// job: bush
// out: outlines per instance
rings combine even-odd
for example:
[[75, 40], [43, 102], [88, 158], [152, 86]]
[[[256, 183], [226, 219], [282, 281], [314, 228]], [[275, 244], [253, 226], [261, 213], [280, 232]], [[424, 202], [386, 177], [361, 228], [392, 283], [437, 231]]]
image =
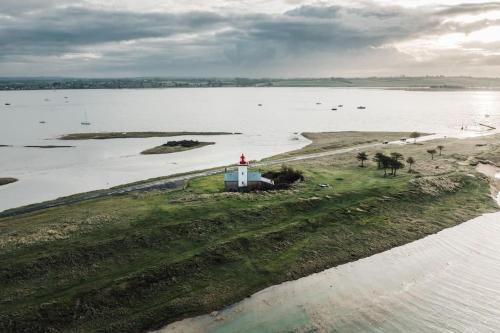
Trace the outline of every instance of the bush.
[[302, 171], [298, 170], [294, 170], [292, 167], [282, 166], [281, 171], [270, 171], [263, 174], [263, 177], [273, 180], [276, 188], [288, 188], [292, 184], [298, 181], [303, 181], [304, 177]]
[[179, 141], [169, 141], [161, 146], [172, 147], [180, 146], [183, 147], [193, 147], [199, 145], [199, 141], [195, 140], [183, 140]]

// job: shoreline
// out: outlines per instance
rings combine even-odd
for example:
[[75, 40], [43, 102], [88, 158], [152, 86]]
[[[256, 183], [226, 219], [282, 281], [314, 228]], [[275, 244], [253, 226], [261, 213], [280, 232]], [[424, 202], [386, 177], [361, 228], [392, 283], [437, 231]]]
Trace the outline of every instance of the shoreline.
[[[120, 331], [136, 331], [161, 327], [169, 322], [222, 308], [268, 286], [294, 279], [386, 250], [461, 223], [486, 211], [492, 211], [494, 203], [485, 190], [486, 179], [476, 176], [467, 176], [474, 171], [466, 161], [469, 153], [480, 154], [474, 149], [477, 142], [495, 142], [496, 137], [487, 139], [447, 140], [445, 154], [432, 162], [424, 150], [442, 141], [436, 140], [419, 145], [378, 143], [338, 149], [336, 154], [314, 153], [304, 160], [289, 158], [286, 163], [305, 171], [306, 181], [289, 190], [242, 194], [221, 192], [220, 171], [193, 177], [179, 189], [114, 194], [10, 218], [0, 218], [5, 233], [0, 238], [0, 242], [9, 256], [4, 259], [13, 265], [1, 278], [8, 294], [16, 300], [19, 286], [31, 291], [33, 285], [45, 285], [43, 278], [49, 271], [59, 277], [56, 285], [46, 285], [44, 295], [58, 295], [43, 309], [53, 317], [49, 327], [71, 329], [57, 319], [75, 311], [74, 301], [95, 313], [77, 315], [74, 324], [88, 331], [97, 330], [94, 321]], [[397, 177], [386, 177], [373, 164], [361, 169], [353, 156], [362, 149], [371, 154], [376, 151], [398, 151], [417, 158], [417, 173], [400, 172]], [[34, 305], [16, 309], [24, 313], [22, 323], [12, 316], [12, 321], [27, 328], [34, 324], [40, 325], [36, 300], [29, 298]], [[343, 133], [324, 133], [335, 145]], [[92, 280], [91, 284], [72, 284], [73, 274], [81, 281]], [[262, 167], [273, 170], [282, 163], [278, 160]], [[333, 185], [325, 190], [316, 184], [326, 182]], [[56, 291], [66, 289], [75, 291], [68, 295]], [[491, 147], [481, 146], [480, 151], [489, 152]], [[108, 304], [105, 311], [101, 311], [102, 302]], [[42, 254], [35, 250], [41, 246], [45, 249]]]
[[[78, 193], [53, 199], [16, 207], [6, 209], [0, 212], [0, 218], [5, 217], [10, 217], [18, 215], [61, 206], [73, 204], [106, 196], [136, 192], [149, 191], [159, 189], [171, 189], [178, 188], [184, 184], [189, 179], [220, 173], [226, 168], [235, 166], [238, 164], [227, 164], [229, 165], [218, 166], [205, 169], [195, 170], [168, 175], [150, 178], [114, 186], [113, 187]], [[299, 160], [322, 157], [331, 153], [336, 154], [336, 150], [328, 151], [318, 151], [317, 148], [325, 148], [320, 145], [317, 147], [313, 141], [304, 136], [310, 143], [298, 150], [293, 150], [262, 159], [256, 163], [251, 163], [257, 167], [269, 165], [268, 166], [291, 162]], [[397, 132], [375, 131], [371, 132], [353, 131], [342, 131], [338, 132], [317, 132], [317, 134], [324, 133], [329, 133], [335, 135], [343, 135], [347, 133], [354, 133], [363, 134], [368, 133], [381, 136], [379, 138], [385, 138], [389, 137], [395, 140], [399, 138], [404, 132]], [[336, 144], [335, 147], [340, 154], [349, 149], [357, 150], [382, 144], [371, 139], [357, 142], [355, 146], [349, 146], [344, 143]], [[422, 133], [423, 136], [418, 139], [424, 141], [427, 137], [432, 138], [435, 134], [430, 134]], [[303, 156], [296, 154], [302, 151], [305, 155]], [[306, 134], [306, 132], [299, 134], [301, 135]]]

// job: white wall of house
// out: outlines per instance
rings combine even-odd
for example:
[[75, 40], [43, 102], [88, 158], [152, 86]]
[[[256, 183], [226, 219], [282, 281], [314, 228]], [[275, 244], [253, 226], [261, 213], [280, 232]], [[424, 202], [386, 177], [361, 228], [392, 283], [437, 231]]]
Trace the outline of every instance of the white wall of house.
[[238, 166], [238, 186], [241, 187], [247, 187], [248, 183], [248, 169], [246, 165], [242, 165]]

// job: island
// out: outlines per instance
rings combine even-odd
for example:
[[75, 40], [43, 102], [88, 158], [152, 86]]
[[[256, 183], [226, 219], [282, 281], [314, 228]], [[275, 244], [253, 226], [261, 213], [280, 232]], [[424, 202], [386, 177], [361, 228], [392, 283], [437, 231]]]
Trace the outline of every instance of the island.
[[[138, 187], [129, 186], [129, 190], [104, 191], [88, 200], [73, 200], [57, 206], [53, 203], [28, 212], [20, 210], [0, 219], [0, 281], [2, 288], [0, 331], [37, 331], [41, 327], [48, 331], [117, 332], [138, 332], [156, 329], [177, 320], [218, 310], [272, 285], [301, 277], [378, 253], [457, 225], [487, 212], [497, 211], [498, 207], [492, 196], [497, 190], [496, 180], [477, 171], [477, 166], [486, 164], [494, 168], [500, 164], [500, 135], [460, 139], [446, 138], [397, 144], [382, 143], [410, 133], [341, 132], [308, 134], [313, 144], [282, 159], [273, 159], [249, 165], [267, 175], [275, 174], [285, 166], [297, 171], [302, 177], [289, 187], [278, 190], [247, 192], [224, 192], [224, 168], [201, 171], [151, 181], [151, 191], [145, 193], [147, 180]], [[181, 185], [159, 188], [170, 180], [179, 182], [182, 177]]]
[[5, 178], [0, 177], [0, 186], [5, 185], [19, 181], [18, 180], [18, 179], [10, 177], [3, 177]]
[[195, 140], [183, 140], [179, 141], [168, 141], [167, 143], [145, 150], [140, 153], [146, 155], [161, 154], [166, 154], [185, 151], [202, 147], [215, 144], [215, 142], [202, 142]]
[[146, 132], [109, 132], [87, 133], [75, 133], [62, 135], [59, 139], [62, 140], [99, 140], [112, 139], [135, 138], [141, 138], [164, 137], [184, 136], [195, 135], [200, 136], [223, 135], [237, 135], [242, 133], [236, 132], [191, 132], [187, 131], [175, 132], [164, 132], [148, 131]]

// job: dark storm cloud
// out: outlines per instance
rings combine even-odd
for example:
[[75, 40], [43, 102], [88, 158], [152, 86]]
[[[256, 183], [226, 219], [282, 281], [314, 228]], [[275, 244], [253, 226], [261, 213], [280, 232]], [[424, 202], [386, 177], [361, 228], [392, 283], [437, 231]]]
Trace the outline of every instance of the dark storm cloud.
[[184, 15], [147, 13], [146, 14], [118, 11], [113, 12], [88, 9], [80, 7], [68, 7], [18, 16], [12, 19], [0, 19], [0, 41], [5, 53], [11, 52], [15, 55], [17, 51], [23, 54], [32, 50], [48, 54], [56, 54], [68, 51], [76, 47], [113, 42], [121, 42], [144, 38], [167, 37], [182, 33], [194, 32], [215, 26], [222, 19], [215, 14], [203, 12], [192, 12]]
[[[83, 64], [69, 64], [86, 71], [92, 69], [103, 70], [116, 68], [124, 72], [126, 68], [139, 72], [143, 69], [166, 68], [196, 68], [211, 67], [215, 70], [225, 70], [224, 75], [228, 74], [233, 66], [266, 66], [296, 58], [307, 59], [309, 54], [324, 53], [334, 55], [351, 50], [364, 50], [425, 35], [459, 31], [468, 32], [496, 23], [486, 20], [470, 23], [444, 22], [445, 19], [459, 14], [476, 13], [500, 8], [500, 3], [490, 3], [467, 5], [409, 8], [398, 6], [383, 6], [373, 2], [360, 2], [355, 7], [318, 5], [312, 6], [301, 6], [281, 14], [233, 14], [208, 12], [156, 13], [146, 13], [117, 10], [105, 10], [89, 7], [83, 2], [64, 6], [65, 1], [2, 0], [0, 7], [0, 69], [7, 67], [10, 62], [33, 64], [44, 57], [59, 57], [59, 61], [71, 61], [71, 57], [64, 58], [64, 54], [95, 53], [102, 54], [102, 58]], [[129, 45], [122, 42], [134, 42]]]
[[[56, 6], [64, 4], [66, 2], [63, 0], [0, 0], [0, 14], [9, 15], [16, 15], [21, 13], [37, 11], [52, 8]], [[74, 5], [79, 3], [81, 1], [75, 0], [71, 3]]]

